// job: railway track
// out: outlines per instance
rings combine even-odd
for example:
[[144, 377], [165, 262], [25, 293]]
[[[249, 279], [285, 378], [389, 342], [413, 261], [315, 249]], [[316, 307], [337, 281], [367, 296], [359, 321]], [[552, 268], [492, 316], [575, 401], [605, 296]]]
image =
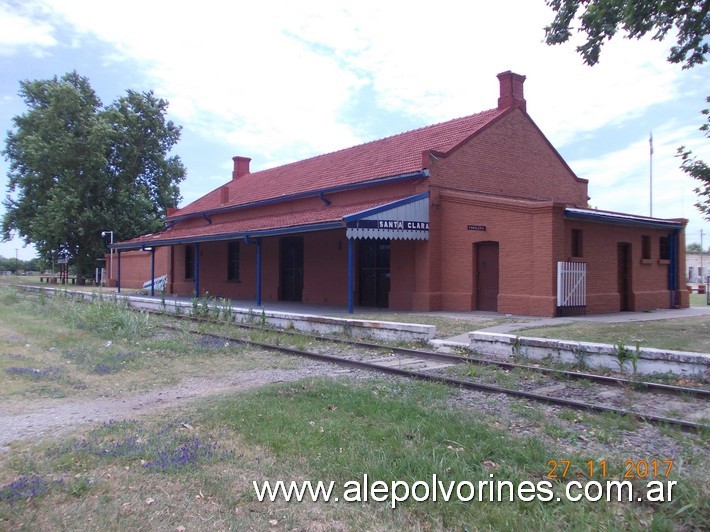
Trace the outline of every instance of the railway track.
[[[612, 413], [621, 416], [631, 416], [650, 423], [674, 426], [690, 431], [709, 430], [710, 426], [703, 419], [710, 416], [710, 390], [631, 380], [618, 377], [566, 371], [465, 356], [339, 338], [318, 336], [239, 324], [229, 324], [230, 329], [245, 330], [247, 335], [189, 330], [193, 334], [311, 359], [356, 369], [439, 383], [463, 389], [506, 395], [557, 406], [593, 412]], [[515, 386], [503, 386], [494, 382], [485, 382], [486, 377], [496, 380], [496, 373], [477, 370], [491, 366], [512, 376], [505, 380], [515, 381]], [[309, 349], [286, 345], [289, 337], [296, 337], [312, 345]], [[248, 333], [274, 336], [271, 341], [258, 340], [248, 337]], [[340, 344], [341, 348], [338, 354], [333, 354], [332, 343]], [[185, 331], [185, 327], [165, 324], [167, 328]]]
[[[228, 325], [230, 333], [193, 330], [180, 325], [163, 324], [164, 327], [258, 348], [311, 359], [356, 369], [439, 383], [463, 389], [505, 395], [557, 406], [592, 412], [610, 413], [622, 416], [630, 416], [649, 423], [673, 426], [689, 431], [710, 430], [710, 390], [706, 389], [632, 380], [621, 377], [555, 369], [471, 356], [467, 356], [361, 341], [340, 337], [326, 337], [232, 322], [220, 322], [196, 317], [155, 312], [171, 320], [186, 320]], [[254, 340], [257, 335], [274, 335], [271, 342]], [[308, 349], [293, 346], [306, 343], [312, 346]], [[334, 355], [333, 344], [339, 345], [338, 353]], [[505, 386], [498, 383], [501, 379], [506, 381]]]

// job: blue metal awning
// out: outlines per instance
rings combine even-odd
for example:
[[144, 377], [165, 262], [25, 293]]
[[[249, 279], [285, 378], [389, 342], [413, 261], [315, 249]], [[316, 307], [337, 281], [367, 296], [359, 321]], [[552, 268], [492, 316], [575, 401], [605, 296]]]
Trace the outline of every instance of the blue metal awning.
[[680, 221], [655, 218], [587, 209], [571, 208], [566, 208], [564, 214], [565, 218], [582, 221], [620, 225], [644, 227], [655, 229], [662, 229], [673, 230], [682, 229], [685, 225]]
[[350, 239], [380, 239], [429, 240], [429, 192], [419, 194], [346, 216], [342, 219], [346, 222], [346, 236]]

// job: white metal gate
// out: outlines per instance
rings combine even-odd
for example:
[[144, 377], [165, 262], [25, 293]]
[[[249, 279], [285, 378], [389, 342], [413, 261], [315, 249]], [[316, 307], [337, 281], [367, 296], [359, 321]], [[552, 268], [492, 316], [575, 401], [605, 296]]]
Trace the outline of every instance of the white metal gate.
[[558, 316], [582, 315], [586, 313], [586, 280], [587, 272], [586, 263], [576, 262], [557, 262], [557, 312]]

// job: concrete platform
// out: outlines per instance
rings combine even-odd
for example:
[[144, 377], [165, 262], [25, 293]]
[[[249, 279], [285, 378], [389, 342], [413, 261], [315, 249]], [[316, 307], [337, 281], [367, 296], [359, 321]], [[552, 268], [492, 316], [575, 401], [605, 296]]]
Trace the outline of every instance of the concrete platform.
[[335, 334], [357, 339], [371, 339], [388, 341], [427, 342], [435, 337], [436, 327], [432, 325], [365, 319], [360, 319], [344, 310], [339, 316], [328, 316], [329, 308], [312, 306], [306, 307], [300, 304], [280, 303], [263, 307], [241, 306], [239, 301], [224, 299], [201, 299], [195, 303], [192, 298], [180, 297], [166, 297], [164, 301], [159, 295], [152, 297], [134, 293], [101, 292], [56, 288], [33, 285], [22, 285], [23, 290], [39, 292], [43, 291], [49, 294], [60, 292], [88, 300], [94, 300], [100, 297], [124, 301], [136, 308], [186, 315], [192, 314], [196, 303], [198, 312], [209, 311], [214, 314], [219, 313], [238, 323], [267, 324], [278, 328], [295, 330], [320, 334]]

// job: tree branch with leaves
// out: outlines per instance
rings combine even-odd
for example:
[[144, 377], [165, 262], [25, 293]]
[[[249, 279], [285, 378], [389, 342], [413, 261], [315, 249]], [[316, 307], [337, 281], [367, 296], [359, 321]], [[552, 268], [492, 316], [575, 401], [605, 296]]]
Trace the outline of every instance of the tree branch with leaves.
[[28, 108], [27, 112], [13, 119], [14, 128], [8, 133], [3, 154], [10, 164], [8, 190], [4, 203], [6, 212], [2, 220], [2, 238], [8, 240], [15, 231], [28, 243], [34, 244], [40, 256], [47, 262], [62, 255], [70, 257], [75, 265], [79, 281], [90, 274], [105, 251], [105, 244], [100, 235], [102, 230], [113, 229], [117, 240], [127, 239], [160, 229], [167, 208], [176, 206], [180, 199], [178, 184], [185, 178], [185, 170], [179, 158], [168, 154], [180, 139], [180, 127], [165, 119], [168, 103], [150, 92], [140, 93], [131, 91], [108, 107], [104, 107], [86, 78], [73, 71], [59, 78], [20, 82], [20, 93]]
[[[682, 159], [681, 169], [687, 174], [701, 183], [693, 190], [699, 196], [699, 200], [695, 205], [703, 214], [706, 219], [710, 220], [710, 166], [706, 163], [693, 155], [692, 151], [686, 149], [685, 146], [681, 146], [678, 150], [677, 156]], [[701, 111], [707, 117], [707, 121], [699, 129], [704, 132], [705, 136], [710, 138], [710, 109], [707, 108]], [[707, 103], [710, 104], [710, 97], [707, 97]]]
[[710, 50], [706, 37], [710, 31], [710, 1], [676, 0], [546, 0], [547, 4], [556, 14], [552, 23], [545, 28], [546, 43], [551, 45], [565, 43], [572, 37], [572, 31], [575, 21], [579, 22], [578, 32], [585, 34], [587, 40], [576, 49], [582, 56], [585, 63], [591, 66], [598, 63], [602, 46], [620, 31], [625, 32], [627, 38], [638, 39], [648, 34], [655, 40], [664, 40], [672, 30], [676, 29], [676, 44], [672, 46], [667, 60], [672, 63], [682, 63], [685, 69], [704, 63]]
[[[565, 43], [572, 37], [575, 22], [579, 24], [577, 31], [586, 36], [586, 41], [577, 48], [585, 63], [592, 66], [598, 63], [602, 46], [620, 31], [625, 32], [625, 37], [638, 39], [648, 34], [655, 40], [665, 40], [674, 29], [676, 44], [671, 47], [668, 62], [682, 65], [683, 70], [705, 63], [710, 49], [708, 38], [710, 31], [710, 0], [699, 1], [689, 0], [546, 0], [547, 5], [556, 13], [553, 22], [545, 28], [546, 43], [550, 45]], [[682, 158], [681, 170], [701, 182], [694, 190], [701, 197], [696, 206], [710, 221], [710, 167], [682, 145], [678, 150], [678, 156]], [[700, 129], [710, 138], [709, 123], [704, 123]], [[706, 109], [702, 113], [709, 117], [710, 110]]]

